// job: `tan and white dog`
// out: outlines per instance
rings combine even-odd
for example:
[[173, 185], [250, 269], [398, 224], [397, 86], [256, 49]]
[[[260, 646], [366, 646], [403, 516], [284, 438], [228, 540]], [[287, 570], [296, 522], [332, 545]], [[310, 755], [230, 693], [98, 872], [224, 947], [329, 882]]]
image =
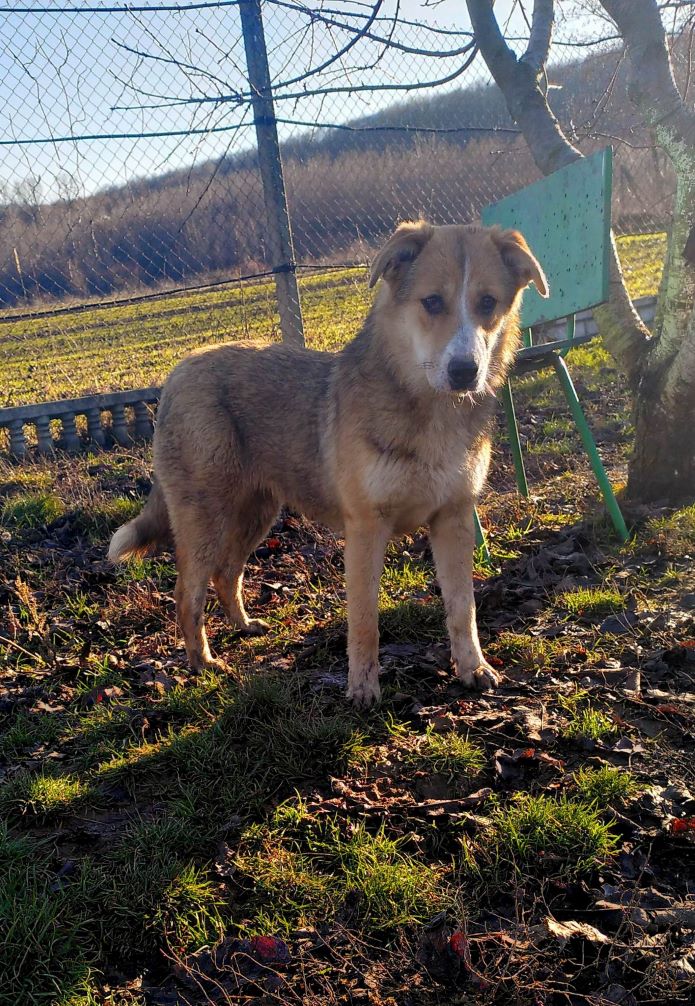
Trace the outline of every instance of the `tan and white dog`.
[[361, 331], [340, 353], [331, 354], [275, 345], [222, 344], [192, 354], [175, 368], [162, 391], [154, 439], [154, 486], [143, 512], [115, 533], [108, 554], [114, 562], [174, 540], [178, 576], [176, 591], [177, 614], [192, 668], [218, 663], [211, 655], [204, 628], [204, 604], [210, 579], [233, 626], [250, 633], [265, 631], [265, 624], [247, 616], [242, 599], [243, 569], [248, 556], [267, 533], [283, 503], [344, 534], [348, 619], [348, 697], [363, 706], [379, 698], [378, 591], [387, 540], [427, 524], [445, 606], [453, 665], [465, 686], [492, 688], [498, 679], [482, 655], [477, 633], [472, 578], [474, 539], [473, 508], [486, 479], [490, 450], [489, 431], [496, 389], [504, 382], [518, 343], [518, 312], [522, 290], [532, 281], [544, 297], [548, 292], [544, 273], [519, 232], [458, 225], [435, 227], [423, 221], [401, 224], [374, 260], [369, 286], [384, 281]]

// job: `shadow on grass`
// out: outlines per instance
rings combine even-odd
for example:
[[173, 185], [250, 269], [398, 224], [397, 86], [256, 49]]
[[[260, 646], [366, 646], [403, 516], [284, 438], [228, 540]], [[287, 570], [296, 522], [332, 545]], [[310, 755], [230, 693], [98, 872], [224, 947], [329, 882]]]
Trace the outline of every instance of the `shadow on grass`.
[[[2, 853], [6, 863], [0, 908], [10, 935], [4, 945], [2, 969], [12, 1001], [33, 1004], [79, 1002], [91, 969], [107, 962], [135, 970], [165, 946], [182, 950], [197, 947], [240, 922], [249, 896], [250, 878], [222, 879], [211, 866], [223, 848], [235, 848], [250, 822], [268, 822], [279, 803], [297, 791], [330, 791], [330, 777], [343, 773], [354, 750], [387, 732], [388, 705], [360, 716], [344, 701], [342, 682], [326, 685], [321, 673], [326, 661], [346, 667], [340, 619], [312, 632], [313, 650], [289, 657], [271, 640], [259, 666], [253, 645], [243, 645], [241, 665], [230, 675], [207, 674], [152, 701], [125, 693], [115, 703], [77, 712], [31, 716], [15, 739], [29, 743], [40, 733], [63, 758], [17, 772], [2, 787], [0, 805], [18, 839], [6, 838]], [[396, 637], [409, 625], [414, 636], [442, 631], [439, 604], [411, 606], [405, 602], [391, 605], [383, 618], [385, 639]], [[24, 943], [32, 952], [19, 953]], [[120, 681], [127, 685], [127, 668]]]

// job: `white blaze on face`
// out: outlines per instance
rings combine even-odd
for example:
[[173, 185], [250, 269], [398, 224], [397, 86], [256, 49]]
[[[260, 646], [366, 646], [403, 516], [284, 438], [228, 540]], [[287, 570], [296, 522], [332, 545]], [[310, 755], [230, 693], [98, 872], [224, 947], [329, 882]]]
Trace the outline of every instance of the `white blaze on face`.
[[475, 363], [478, 368], [478, 377], [474, 392], [481, 391], [485, 386], [489, 355], [485, 333], [471, 313], [468, 280], [468, 274], [466, 272], [458, 304], [457, 328], [442, 353], [437, 371], [436, 384], [439, 390], [451, 390], [448, 374], [449, 363], [454, 359], [460, 359]]

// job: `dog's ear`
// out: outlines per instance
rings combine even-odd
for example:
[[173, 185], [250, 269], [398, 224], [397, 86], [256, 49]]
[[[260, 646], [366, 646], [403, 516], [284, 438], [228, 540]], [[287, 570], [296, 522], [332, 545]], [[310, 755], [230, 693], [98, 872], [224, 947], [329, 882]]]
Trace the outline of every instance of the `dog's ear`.
[[407, 222], [400, 224], [394, 233], [377, 255], [372, 264], [370, 273], [369, 286], [371, 289], [382, 276], [389, 283], [399, 279], [402, 275], [405, 267], [415, 260], [431, 237], [434, 229], [432, 225], [421, 220], [414, 222]]
[[495, 230], [492, 235], [498, 246], [503, 260], [518, 282], [519, 290], [533, 282], [541, 296], [545, 298], [549, 297], [549, 289], [546, 277], [539, 263], [531, 251], [522, 234], [515, 230]]

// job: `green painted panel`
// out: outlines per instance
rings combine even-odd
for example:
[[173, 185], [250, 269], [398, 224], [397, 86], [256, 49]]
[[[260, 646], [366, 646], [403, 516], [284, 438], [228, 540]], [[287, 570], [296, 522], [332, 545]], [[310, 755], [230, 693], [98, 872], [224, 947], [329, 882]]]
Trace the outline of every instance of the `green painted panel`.
[[483, 210], [482, 221], [485, 226], [496, 224], [521, 231], [547, 275], [551, 295], [546, 301], [530, 286], [524, 294], [521, 323], [525, 327], [562, 318], [604, 302], [608, 298], [610, 249], [612, 149], [606, 148], [588, 157], [578, 160]]

